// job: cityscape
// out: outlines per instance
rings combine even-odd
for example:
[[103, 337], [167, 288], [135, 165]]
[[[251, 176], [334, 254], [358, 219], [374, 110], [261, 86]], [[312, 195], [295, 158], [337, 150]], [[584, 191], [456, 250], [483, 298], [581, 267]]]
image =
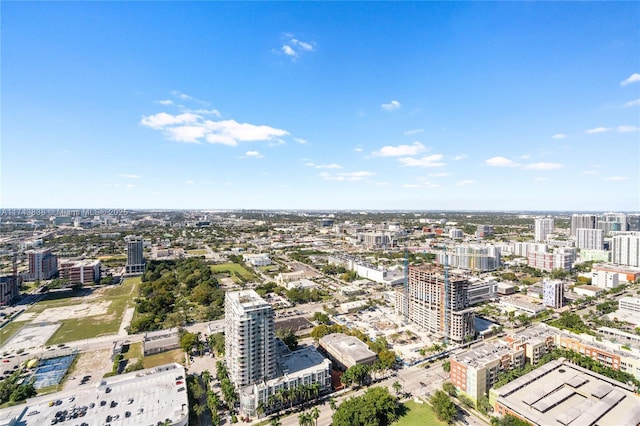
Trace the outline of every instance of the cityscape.
[[1, 1], [0, 316], [0, 425], [351, 426], [640, 426], [640, 3], [626, 2], [30, 2]]
[[112, 212], [13, 209], [2, 211], [0, 250], [1, 347], [4, 365], [0, 396], [10, 406], [0, 409], [0, 418], [9, 423], [161, 424], [358, 424], [363, 414], [376, 424], [413, 424], [426, 417], [433, 424], [639, 424], [640, 410], [640, 213], [516, 213], [454, 212], [137, 210]]

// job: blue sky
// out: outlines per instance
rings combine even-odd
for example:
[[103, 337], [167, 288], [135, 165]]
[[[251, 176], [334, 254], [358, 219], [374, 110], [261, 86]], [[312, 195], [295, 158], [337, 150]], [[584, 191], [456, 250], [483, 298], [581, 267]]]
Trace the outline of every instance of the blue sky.
[[636, 2], [355, 3], [79, 2], [61, 3], [1, 2], [1, 207], [202, 208], [335, 209], [640, 210], [640, 5]]

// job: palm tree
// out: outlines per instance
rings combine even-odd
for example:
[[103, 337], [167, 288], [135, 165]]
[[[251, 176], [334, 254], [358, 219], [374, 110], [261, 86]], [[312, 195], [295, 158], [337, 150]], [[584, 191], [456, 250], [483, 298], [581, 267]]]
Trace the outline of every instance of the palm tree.
[[308, 421], [308, 414], [304, 412], [298, 416], [299, 424], [301, 426], [306, 426]]
[[397, 395], [399, 394], [402, 388], [402, 385], [397, 381], [395, 381], [392, 386]]
[[329, 400], [329, 405], [333, 413], [334, 412], [337, 410], [337, 402], [335, 398], [333, 397], [332, 396]]
[[262, 416], [265, 412], [265, 404], [261, 401], [260, 401], [257, 406], [256, 411], [258, 418], [262, 417]]
[[319, 410], [317, 406], [314, 406], [311, 412], [311, 418], [313, 418], [315, 425], [316, 426], [317, 426], [317, 419], [318, 419], [320, 414]]
[[204, 370], [201, 375], [202, 378], [206, 386], [207, 384], [207, 387], [211, 379], [211, 374], [208, 370]]
[[313, 383], [310, 387], [311, 387], [311, 392], [314, 398], [317, 400], [318, 397], [320, 392], [320, 384], [316, 382], [317, 383]]
[[282, 424], [279, 419], [279, 417], [275, 417], [271, 418], [269, 425], [272, 426], [282, 426]]
[[272, 395], [269, 395], [267, 399], [267, 403], [269, 411], [272, 411], [275, 404], [276, 399], [275, 395], [271, 394]]

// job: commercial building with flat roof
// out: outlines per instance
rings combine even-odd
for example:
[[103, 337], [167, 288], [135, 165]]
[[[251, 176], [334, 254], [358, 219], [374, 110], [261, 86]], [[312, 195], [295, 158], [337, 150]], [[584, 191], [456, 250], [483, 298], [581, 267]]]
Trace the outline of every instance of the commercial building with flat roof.
[[188, 425], [189, 410], [184, 367], [176, 363], [115, 376], [102, 379], [96, 386], [86, 386], [29, 399], [26, 404], [16, 406], [0, 410], [0, 424], [32, 426], [51, 425], [57, 423], [72, 425], [76, 424], [103, 425], [107, 424], [130, 425], [154, 425], [159, 424], [177, 426]]
[[329, 357], [334, 362], [338, 368], [345, 370], [352, 366], [360, 364], [371, 365], [377, 360], [377, 356], [364, 342], [353, 336], [349, 336], [342, 333], [335, 333], [324, 336], [319, 339], [319, 346]]
[[500, 416], [510, 414], [537, 426], [563, 426], [622, 425], [638, 425], [640, 421], [640, 400], [633, 392], [632, 387], [562, 360], [556, 360], [548, 363], [498, 389], [492, 389], [490, 400], [495, 401], [494, 410]]
[[164, 352], [180, 348], [180, 343], [179, 332], [177, 328], [168, 329], [150, 332], [145, 333], [143, 340], [143, 352], [145, 356]]
[[100, 272], [101, 264], [99, 260], [61, 260], [59, 263], [59, 268], [60, 278], [67, 279], [73, 284], [83, 284], [81, 285], [97, 283], [100, 281]]

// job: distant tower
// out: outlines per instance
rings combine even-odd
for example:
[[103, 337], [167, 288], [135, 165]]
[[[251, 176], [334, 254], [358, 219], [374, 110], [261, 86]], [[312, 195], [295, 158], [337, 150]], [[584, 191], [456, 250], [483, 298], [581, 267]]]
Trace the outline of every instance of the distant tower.
[[543, 305], [554, 308], [560, 308], [563, 306], [564, 296], [564, 289], [562, 281], [558, 280], [545, 280], [543, 283]]
[[276, 376], [276, 357], [274, 315], [273, 308], [253, 290], [246, 290], [235, 292], [227, 292], [225, 296], [225, 345], [226, 361], [230, 379], [237, 388], [268, 380]]
[[553, 233], [554, 229], [554, 218], [536, 218], [535, 221], [534, 238], [536, 242], [544, 242], [549, 234]]
[[143, 255], [143, 240], [141, 236], [136, 236], [130, 235], [125, 238], [127, 245], [127, 262], [125, 268], [125, 273], [128, 275], [136, 275], [143, 274], [145, 269], [145, 263]]

